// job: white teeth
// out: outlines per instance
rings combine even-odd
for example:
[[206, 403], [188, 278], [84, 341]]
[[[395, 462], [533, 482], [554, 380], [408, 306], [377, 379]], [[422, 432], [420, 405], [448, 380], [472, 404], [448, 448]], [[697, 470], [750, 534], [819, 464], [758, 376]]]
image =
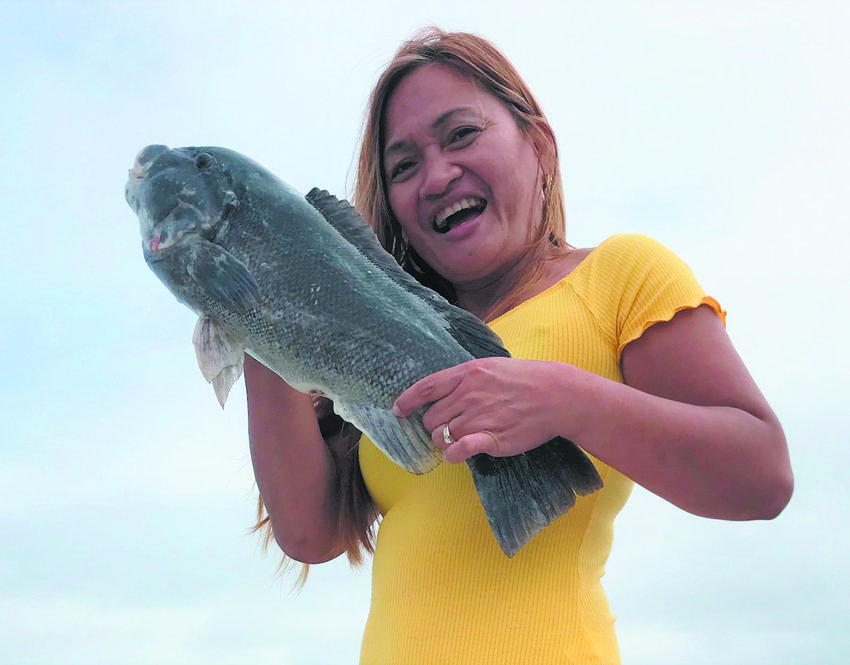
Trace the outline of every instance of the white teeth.
[[435, 217], [434, 225], [437, 230], [444, 230], [448, 225], [448, 217], [462, 210], [478, 206], [480, 206], [485, 203], [482, 199], [468, 197], [458, 201], [439, 212]]

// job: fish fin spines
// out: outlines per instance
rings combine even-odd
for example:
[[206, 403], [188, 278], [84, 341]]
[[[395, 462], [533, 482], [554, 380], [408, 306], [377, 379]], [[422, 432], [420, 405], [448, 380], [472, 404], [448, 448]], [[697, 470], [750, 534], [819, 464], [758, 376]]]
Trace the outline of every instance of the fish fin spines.
[[[449, 330], [453, 338], [468, 352], [475, 358], [492, 357], [510, 357], [510, 353], [503, 345], [499, 336], [476, 317], [462, 309], [449, 305], [453, 310], [445, 313], [450, 324]], [[458, 312], [462, 313], [466, 316], [460, 316]]]
[[[368, 260], [381, 269], [397, 282], [407, 286], [408, 280], [421, 287], [415, 280], [404, 272], [390, 254], [384, 250], [373, 230], [352, 205], [346, 200], [337, 198], [325, 190], [314, 188], [304, 197], [350, 244], [359, 250]], [[401, 274], [396, 279], [396, 272]]]
[[447, 321], [449, 332], [462, 347], [474, 357], [510, 356], [497, 335], [474, 315], [451, 304], [436, 292], [418, 282], [401, 268], [392, 256], [383, 249], [371, 227], [347, 201], [338, 199], [324, 190], [313, 188], [305, 197], [344, 238], [353, 245], [370, 261], [396, 283], [425, 301]]

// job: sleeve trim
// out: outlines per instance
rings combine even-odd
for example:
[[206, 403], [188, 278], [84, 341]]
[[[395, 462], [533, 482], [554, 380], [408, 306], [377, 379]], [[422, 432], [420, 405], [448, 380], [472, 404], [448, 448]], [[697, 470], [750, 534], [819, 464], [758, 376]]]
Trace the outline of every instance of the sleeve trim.
[[623, 349], [630, 343], [640, 338], [647, 329], [656, 324], [670, 321], [678, 312], [687, 309], [694, 309], [702, 305], [707, 305], [717, 314], [724, 326], [726, 325], [726, 318], [727, 312], [723, 310], [718, 301], [709, 296], [703, 296], [700, 301], [694, 304], [687, 304], [678, 306], [671, 309], [668, 313], [670, 315], [665, 314], [666, 318], [658, 318], [647, 321], [643, 324], [639, 333], [629, 338], [622, 341], [619, 345], [617, 351], [618, 358], [621, 357]]

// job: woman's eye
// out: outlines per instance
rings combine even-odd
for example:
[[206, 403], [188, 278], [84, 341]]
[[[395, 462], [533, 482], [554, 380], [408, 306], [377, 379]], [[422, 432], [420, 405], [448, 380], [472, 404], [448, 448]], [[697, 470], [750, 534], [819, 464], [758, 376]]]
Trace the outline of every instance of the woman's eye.
[[456, 129], [449, 135], [449, 143], [454, 144], [461, 143], [465, 141], [469, 142], [474, 137], [481, 131], [478, 127], [470, 126], [464, 126]]
[[403, 180], [412, 169], [415, 164], [410, 160], [404, 160], [393, 166], [390, 172], [390, 177], [391, 181], [396, 181]]

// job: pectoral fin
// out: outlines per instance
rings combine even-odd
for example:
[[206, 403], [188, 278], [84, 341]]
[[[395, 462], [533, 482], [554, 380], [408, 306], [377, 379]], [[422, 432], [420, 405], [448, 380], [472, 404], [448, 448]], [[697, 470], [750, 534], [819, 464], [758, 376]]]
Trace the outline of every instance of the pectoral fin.
[[211, 300], [220, 304], [229, 310], [243, 315], [260, 304], [259, 288], [253, 276], [244, 264], [220, 246], [208, 241], [202, 241], [192, 244], [186, 270], [200, 286]]
[[199, 366], [205, 379], [212, 384], [220, 404], [223, 408], [232, 385], [239, 379], [243, 371], [244, 351], [242, 345], [233, 340], [215, 320], [210, 317], [204, 316], [199, 318], [193, 336], [193, 341]]

